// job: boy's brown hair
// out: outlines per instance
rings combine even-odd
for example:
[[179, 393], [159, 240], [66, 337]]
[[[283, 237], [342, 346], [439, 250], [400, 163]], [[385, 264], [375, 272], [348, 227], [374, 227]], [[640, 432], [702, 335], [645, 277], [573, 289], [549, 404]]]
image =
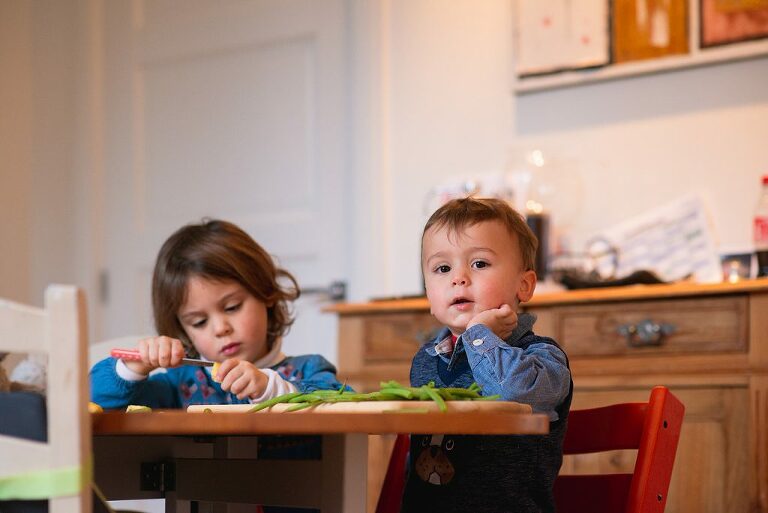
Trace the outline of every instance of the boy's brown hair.
[[298, 298], [300, 293], [296, 280], [290, 273], [276, 266], [271, 256], [245, 232], [234, 224], [225, 221], [204, 219], [202, 223], [184, 226], [168, 238], [161, 248], [155, 265], [152, 282], [152, 300], [155, 326], [158, 334], [180, 339], [189, 357], [200, 356], [178, 320], [178, 312], [186, 300], [188, 279], [193, 276], [219, 281], [228, 280], [237, 282], [256, 298], [267, 306], [267, 344], [271, 349], [276, 339], [285, 334], [294, 320], [289, 303]]
[[499, 221], [504, 225], [511, 236], [516, 236], [517, 238], [525, 271], [534, 270], [536, 253], [538, 246], [538, 240], [522, 216], [505, 201], [494, 198], [478, 198], [468, 197], [449, 201], [443, 205], [431, 215], [424, 228], [422, 236], [422, 246], [424, 234], [431, 228], [439, 229], [446, 226], [450, 233], [457, 233], [462, 229], [486, 221]]

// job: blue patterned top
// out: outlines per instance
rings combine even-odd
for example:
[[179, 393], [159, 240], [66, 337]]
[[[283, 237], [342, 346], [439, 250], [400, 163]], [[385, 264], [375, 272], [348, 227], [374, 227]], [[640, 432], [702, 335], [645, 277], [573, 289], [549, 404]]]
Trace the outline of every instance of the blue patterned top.
[[[129, 405], [143, 405], [155, 408], [185, 408], [190, 405], [203, 404], [249, 404], [249, 399], [239, 399], [233, 394], [223, 391], [204, 368], [197, 366], [184, 366], [166, 369], [160, 372], [152, 373], [146, 380], [134, 381], [125, 380], [116, 373], [116, 358], [109, 357], [97, 363], [90, 372], [91, 388], [91, 400], [106, 409], [123, 409]], [[286, 358], [272, 367], [282, 378], [291, 383], [300, 391], [306, 392], [316, 390], [338, 389], [343, 385], [337, 381], [335, 367], [323, 357], [319, 355], [301, 355]]]

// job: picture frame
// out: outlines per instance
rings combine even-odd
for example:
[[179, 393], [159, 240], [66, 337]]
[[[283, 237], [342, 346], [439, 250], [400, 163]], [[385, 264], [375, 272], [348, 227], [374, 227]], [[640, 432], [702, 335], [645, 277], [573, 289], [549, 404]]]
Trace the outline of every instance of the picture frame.
[[705, 48], [759, 39], [768, 38], [768, 0], [699, 0], [700, 30], [700, 48]]
[[620, 63], [689, 53], [688, 28], [689, 0], [622, 0], [613, 2], [612, 27], [613, 63]]
[[609, 0], [551, 0], [544, 2], [540, 0], [517, 0], [516, 5], [515, 21], [515, 36], [517, 52], [516, 73], [519, 77], [532, 76], [553, 73], [561, 71], [600, 67], [610, 63], [610, 11]]
[[[738, 60], [757, 59], [768, 56], [768, 0], [599, 0], [517, 0], [513, 0], [513, 92], [518, 95], [681, 69], [722, 64]], [[553, 20], [569, 18], [574, 9], [593, 13], [591, 19], [600, 21], [591, 27], [592, 32], [604, 47], [597, 51], [585, 54], [571, 51], [576, 40], [566, 33], [578, 34], [578, 24], [566, 24], [570, 29], [553, 30], [549, 35], [539, 25], [547, 9], [553, 13]], [[657, 16], [656, 26], [665, 27], [669, 38], [643, 33], [636, 40], [627, 27], [641, 28], [643, 19], [651, 19], [639, 11], [658, 10], [667, 16]], [[607, 18], [601, 14], [607, 8]], [[624, 21], [615, 20], [626, 16]]]

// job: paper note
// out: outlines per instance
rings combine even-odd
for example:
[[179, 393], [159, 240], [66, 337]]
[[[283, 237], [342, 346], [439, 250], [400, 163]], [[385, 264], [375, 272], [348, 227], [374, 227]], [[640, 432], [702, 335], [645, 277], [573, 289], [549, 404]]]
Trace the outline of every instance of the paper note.
[[616, 277], [622, 277], [638, 270], [650, 270], [656, 272], [664, 281], [674, 281], [683, 279], [690, 275], [698, 282], [720, 282], [723, 278], [718, 254], [703, 203], [697, 196], [689, 196], [670, 204], [657, 208], [610, 228], [599, 235], [617, 249], [619, 253]]

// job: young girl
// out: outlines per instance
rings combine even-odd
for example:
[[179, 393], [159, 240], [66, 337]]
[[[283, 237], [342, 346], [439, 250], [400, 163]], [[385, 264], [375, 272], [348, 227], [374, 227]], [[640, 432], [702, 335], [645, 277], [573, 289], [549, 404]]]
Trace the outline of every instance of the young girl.
[[[282, 337], [294, 322], [288, 305], [300, 295], [297, 283], [291, 274], [275, 265], [269, 254], [241, 229], [226, 221], [211, 220], [181, 228], [164, 243], [157, 258], [152, 281], [152, 299], [156, 330], [161, 336], [142, 339], [138, 345], [141, 362], [108, 358], [96, 364], [91, 372], [92, 401], [107, 409], [124, 408], [130, 404], [161, 408], [185, 408], [191, 404], [255, 403], [290, 392], [340, 388], [333, 365], [319, 355], [286, 357], [281, 351]], [[211, 367], [182, 365], [181, 359], [186, 357], [221, 362], [213, 376]], [[150, 374], [159, 367], [165, 371]]]

